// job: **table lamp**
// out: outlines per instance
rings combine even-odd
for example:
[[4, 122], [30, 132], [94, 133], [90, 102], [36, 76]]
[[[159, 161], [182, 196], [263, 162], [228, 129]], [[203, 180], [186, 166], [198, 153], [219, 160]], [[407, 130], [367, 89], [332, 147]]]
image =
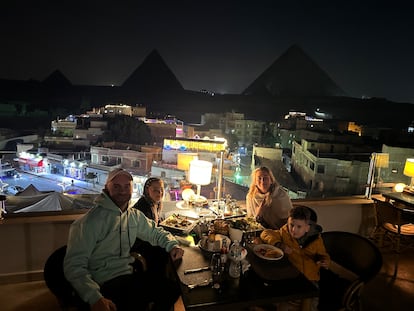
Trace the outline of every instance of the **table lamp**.
[[403, 174], [406, 176], [411, 177], [411, 179], [410, 186], [404, 189], [405, 192], [410, 192], [408, 193], [414, 194], [414, 158], [407, 158], [405, 164]]
[[207, 161], [201, 160], [193, 160], [190, 162], [189, 169], [189, 181], [197, 186], [197, 199], [199, 199], [200, 198], [201, 186], [210, 184], [211, 180], [212, 168], [212, 163]]
[[380, 174], [381, 174], [381, 168], [388, 168], [389, 164], [389, 154], [387, 153], [376, 153], [375, 156], [375, 167], [376, 167], [378, 172], [377, 175], [377, 184], [381, 183], [382, 181]]

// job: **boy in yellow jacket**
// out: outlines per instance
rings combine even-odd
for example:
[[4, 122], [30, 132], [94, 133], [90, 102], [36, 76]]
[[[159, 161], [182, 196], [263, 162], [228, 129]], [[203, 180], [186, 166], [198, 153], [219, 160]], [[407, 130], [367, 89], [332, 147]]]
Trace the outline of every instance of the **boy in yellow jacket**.
[[[320, 267], [328, 268], [330, 263], [330, 257], [326, 250], [321, 236], [322, 228], [317, 223], [317, 217], [315, 212], [311, 209], [305, 206], [294, 206], [289, 212], [287, 223], [278, 230], [267, 229], [262, 232], [260, 236], [261, 240], [267, 244], [271, 244], [281, 248], [291, 263], [310, 280], [317, 284], [320, 278]], [[317, 305], [317, 299], [311, 305]]]

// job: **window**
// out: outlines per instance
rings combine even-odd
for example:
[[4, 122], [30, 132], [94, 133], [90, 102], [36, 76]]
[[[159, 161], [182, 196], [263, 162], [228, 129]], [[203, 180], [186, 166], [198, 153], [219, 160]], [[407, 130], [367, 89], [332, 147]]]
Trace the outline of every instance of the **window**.
[[325, 166], [323, 165], [318, 165], [317, 168], [317, 173], [322, 174], [326, 173], [325, 172]]

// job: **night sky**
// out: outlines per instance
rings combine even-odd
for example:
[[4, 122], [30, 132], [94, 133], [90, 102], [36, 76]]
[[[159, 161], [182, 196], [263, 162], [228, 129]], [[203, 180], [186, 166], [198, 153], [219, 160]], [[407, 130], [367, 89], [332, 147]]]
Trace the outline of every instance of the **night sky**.
[[237, 1], [157, 0], [137, 1], [108, 0], [85, 1], [17, 1], [0, 1], [0, 78], [22, 80], [30, 79], [43, 80], [57, 68], [74, 84], [107, 85], [121, 85], [153, 49], [157, 50], [186, 90], [205, 89], [221, 93], [240, 93], [293, 44], [297, 44], [350, 96], [384, 97], [393, 101], [414, 103], [414, 20], [409, 1], [353, 1], [286, 1], [271, 0]]

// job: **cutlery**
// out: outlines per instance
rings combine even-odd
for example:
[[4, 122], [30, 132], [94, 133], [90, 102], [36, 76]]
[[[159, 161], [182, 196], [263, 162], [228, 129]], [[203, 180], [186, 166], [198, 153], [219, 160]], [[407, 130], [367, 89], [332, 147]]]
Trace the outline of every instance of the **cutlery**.
[[189, 289], [193, 289], [197, 287], [201, 287], [210, 285], [212, 283], [212, 279], [205, 279], [205, 280], [199, 283], [195, 284], [191, 284], [187, 285]]
[[207, 208], [217, 216], [219, 216], [219, 214], [212, 208]]
[[205, 267], [190, 269], [185, 270], [184, 273], [185, 274], [194, 273], [199, 272], [206, 271], [210, 270], [210, 267], [209, 266], [205, 266]]

